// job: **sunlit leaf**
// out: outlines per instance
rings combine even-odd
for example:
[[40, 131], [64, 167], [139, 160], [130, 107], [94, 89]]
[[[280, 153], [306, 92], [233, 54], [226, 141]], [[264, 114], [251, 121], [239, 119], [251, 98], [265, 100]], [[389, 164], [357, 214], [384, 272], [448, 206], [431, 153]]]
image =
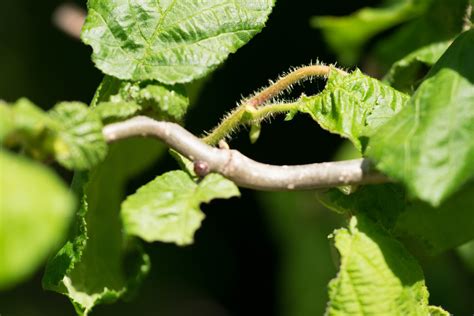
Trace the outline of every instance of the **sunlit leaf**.
[[105, 156], [107, 148], [102, 132], [102, 122], [99, 116], [88, 108], [85, 104], [78, 102], [64, 102], [57, 104], [50, 112], [45, 112], [27, 99], [22, 98], [10, 106], [4, 104], [0, 105], [5, 115], [4, 120], [5, 125], [2, 129], [4, 144], [8, 147], [20, 147], [33, 157], [39, 159], [44, 159], [55, 156], [59, 163], [70, 169], [88, 169], [100, 162]]
[[438, 205], [445, 199], [459, 189], [466, 181], [474, 176], [474, 116], [474, 60], [471, 55], [474, 50], [474, 29], [460, 35], [441, 58], [433, 67], [427, 78], [420, 86], [404, 108], [386, 124], [380, 128], [370, 141], [368, 155], [376, 160], [378, 168], [393, 178], [403, 181], [413, 195], [434, 205]]
[[411, 256], [401, 243], [394, 239], [390, 234], [368, 219], [363, 216], [352, 217], [348, 229], [339, 229], [335, 231], [334, 236], [335, 245], [340, 255], [340, 270], [336, 278], [329, 283], [329, 294], [330, 300], [326, 311], [327, 315], [428, 315], [430, 310], [428, 306], [428, 293], [426, 288], [422, 271], [415, 259]]
[[187, 245], [192, 243], [195, 231], [199, 228], [205, 215], [199, 209], [200, 203], [209, 203], [212, 199], [221, 198], [228, 198], [240, 195], [236, 186], [230, 181], [217, 174], [209, 174], [198, 183], [194, 182], [188, 173], [182, 171], [172, 171], [159, 176], [142, 187], [134, 194], [128, 197], [122, 205], [122, 217], [127, 233], [138, 236], [149, 242], [154, 241], [174, 242], [179, 245]]
[[81, 170], [90, 168], [103, 160], [107, 152], [107, 146], [104, 138], [102, 134], [102, 123], [99, 116], [95, 113], [89, 110], [86, 105], [78, 102], [62, 102], [55, 106], [49, 114], [55, 121], [58, 126], [56, 131], [57, 135], [54, 145], [54, 153], [57, 160], [63, 165], [68, 168]]
[[100, 0], [88, 0], [88, 15], [82, 33], [82, 40], [93, 47], [93, 59], [97, 67], [107, 74], [121, 79], [142, 80], [156, 80], [169, 84], [188, 82], [204, 75], [212, 70], [262, 29], [273, 6], [273, 0], [243, 0], [239, 1], [221, 0], [189, 1], [182, 0], [170, 1], [154, 1], [150, 0], [138, 1], [113, 0], [105, 2]]
[[137, 82], [125, 81], [106, 76], [98, 89], [92, 104], [94, 111], [98, 112], [101, 117], [106, 120], [121, 119], [144, 112], [149, 116], [162, 120], [181, 121], [189, 106], [189, 101], [184, 86], [178, 84], [171, 86], [161, 84], [155, 81]]
[[330, 72], [326, 88], [319, 94], [312, 96], [304, 96], [299, 99], [300, 105], [300, 111], [310, 114], [313, 119], [317, 121], [319, 125], [330, 132], [338, 134], [351, 140], [354, 145], [361, 151], [363, 146], [360, 137], [370, 135], [403, 107], [408, 99], [407, 95], [396, 90], [371, 77], [364, 75], [358, 70], [346, 75], [335, 70]]

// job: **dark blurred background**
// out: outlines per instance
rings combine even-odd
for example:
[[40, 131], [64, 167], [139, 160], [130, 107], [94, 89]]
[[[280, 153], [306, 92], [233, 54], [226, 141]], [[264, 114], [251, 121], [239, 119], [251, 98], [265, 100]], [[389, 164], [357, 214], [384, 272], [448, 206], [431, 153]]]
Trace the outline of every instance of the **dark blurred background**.
[[[184, 248], [158, 243], [144, 245], [152, 260], [152, 271], [133, 301], [98, 306], [92, 315], [274, 315], [289, 316], [322, 315], [327, 301], [326, 285], [337, 271], [327, 236], [336, 228], [344, 224], [345, 219], [319, 205], [313, 192], [278, 193], [263, 193], [242, 189], [242, 198], [213, 202], [202, 207], [207, 217], [197, 234], [194, 245]], [[24, 96], [46, 109], [63, 100], [78, 100], [88, 103], [103, 76], [90, 61], [91, 49], [58, 29], [52, 22], [52, 13], [64, 1], [2, 0], [0, 6], [0, 99], [12, 101]], [[186, 119], [186, 127], [198, 135], [209, 129], [241, 99], [292, 67], [320, 60], [329, 63], [337, 61], [325, 45], [319, 32], [310, 27], [309, 18], [315, 15], [345, 15], [363, 6], [376, 4], [380, 1], [301, 1], [278, 0], [266, 28], [203, 82], [202, 89], [192, 97], [192, 107]], [[256, 160], [277, 164], [296, 164], [331, 160], [341, 143], [340, 138], [322, 131], [309, 117], [298, 116], [291, 122], [284, 122], [281, 117], [273, 119], [272, 124], [265, 124], [257, 144], [251, 146], [246, 131], [241, 131], [229, 144]], [[430, 303], [444, 307], [455, 315], [471, 315], [474, 311], [474, 287], [472, 274], [466, 279], [469, 274], [454, 253], [450, 252], [435, 258], [424, 259], [422, 263], [431, 295]], [[64, 296], [41, 290], [41, 270], [34, 278], [5, 293], [0, 293], [0, 315], [74, 315], [73, 307]], [[157, 162], [154, 167], [130, 183], [129, 194], [161, 172], [176, 168], [174, 161], [167, 157]], [[324, 81], [313, 81], [295, 89], [288, 97], [314, 93], [324, 87]], [[74, 1], [81, 7], [85, 8], [85, 1]]]

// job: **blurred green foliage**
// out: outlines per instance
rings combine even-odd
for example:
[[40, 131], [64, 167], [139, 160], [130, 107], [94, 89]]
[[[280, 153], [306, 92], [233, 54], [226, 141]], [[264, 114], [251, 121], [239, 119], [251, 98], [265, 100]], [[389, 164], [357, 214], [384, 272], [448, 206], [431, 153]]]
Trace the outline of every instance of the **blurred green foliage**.
[[[323, 313], [327, 300], [327, 284], [337, 271], [337, 260], [331, 260], [331, 249], [326, 236], [340, 225], [341, 218], [318, 204], [314, 192], [282, 193], [258, 193], [245, 190], [240, 201], [221, 201], [203, 207], [208, 219], [197, 234], [195, 245], [181, 249], [162, 244], [146, 245], [153, 267], [137, 297], [131, 302], [98, 307], [93, 315], [122, 315], [155, 313], [159, 315], [250, 315], [255, 314], [291, 316], [319, 315]], [[51, 22], [51, 14], [61, 1], [4, 1], [0, 4], [2, 51], [0, 62], [0, 97], [11, 102], [25, 95], [38, 104], [54, 104], [59, 100], [77, 100], [88, 103], [102, 77], [90, 61], [90, 49], [56, 29]], [[246, 95], [290, 67], [319, 58], [327, 62], [340, 60], [331, 55], [319, 32], [311, 30], [308, 23], [311, 16], [344, 15], [366, 6], [380, 4], [376, 1], [320, 3], [305, 1], [296, 5], [290, 1], [280, 0], [277, 4], [264, 31], [206, 80], [206, 85], [191, 98], [193, 108], [186, 118], [187, 126], [197, 134], [214, 126], [224, 112], [232, 107], [242, 94]], [[465, 1], [452, 1], [453, 14], [446, 18], [445, 1], [434, 1], [430, 9], [404, 15], [393, 14], [397, 18], [380, 23], [387, 32], [387, 38], [368, 38], [364, 44], [371, 48], [358, 65], [364, 70], [382, 73], [391, 63], [417, 48], [439, 40], [449, 40], [459, 29], [459, 16], [464, 15]], [[311, 120], [297, 116], [292, 123], [274, 122], [262, 131], [257, 146], [251, 146], [245, 135], [236, 137], [230, 145], [259, 160], [271, 163], [290, 164], [330, 160], [341, 140], [319, 130]], [[109, 185], [118, 177], [115, 164], [103, 171], [103, 183], [97, 183], [90, 193], [91, 207], [105, 210], [113, 218], [109, 226], [91, 228], [93, 252], [114, 251], [118, 254], [122, 248], [116, 214], [121, 199], [158, 174], [177, 167], [170, 158], [155, 161], [157, 151], [163, 150], [154, 141], [148, 141], [149, 150], [129, 150], [123, 155], [112, 154], [120, 168], [128, 167], [135, 154], [148, 160], [147, 166], [134, 171], [129, 180], [115, 181], [117, 188]], [[430, 258], [421, 256], [421, 262], [430, 294], [430, 303], [443, 306], [456, 316], [474, 312], [474, 275], [469, 268], [470, 249], [466, 246], [459, 250], [464, 261], [453, 250]], [[30, 281], [0, 295], [0, 313], [7, 315], [73, 315], [74, 311], [63, 297], [42, 290], [38, 275]], [[117, 239], [111, 244], [101, 238], [101, 229], [113, 229]], [[320, 80], [305, 85], [304, 91], [318, 91], [324, 86]], [[304, 89], [296, 87], [291, 97], [297, 97]], [[368, 55], [376, 65], [375, 69], [367, 62]], [[63, 172], [63, 177], [70, 181], [70, 174]], [[97, 197], [109, 196], [99, 203]], [[304, 134], [312, 137], [299, 137]]]

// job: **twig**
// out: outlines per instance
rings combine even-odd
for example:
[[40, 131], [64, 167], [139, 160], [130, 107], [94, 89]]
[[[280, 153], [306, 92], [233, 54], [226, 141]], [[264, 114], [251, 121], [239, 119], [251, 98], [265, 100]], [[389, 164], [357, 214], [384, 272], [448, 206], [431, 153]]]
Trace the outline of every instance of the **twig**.
[[244, 104], [238, 107], [225, 117], [217, 127], [213, 129], [211, 133], [201, 139], [206, 143], [212, 145], [216, 145], [219, 141], [224, 139], [228, 136], [241, 125], [251, 122], [258, 122], [272, 115], [289, 112], [298, 109], [298, 103], [281, 103], [277, 104], [271, 104], [257, 108], [255, 108], [248, 104]]
[[268, 191], [284, 191], [333, 187], [343, 185], [381, 183], [390, 181], [387, 177], [376, 171], [366, 159], [362, 159], [288, 166], [280, 166], [265, 164], [254, 161], [235, 150], [219, 149], [208, 145], [182, 127], [174, 123], [158, 121], [143, 116], [139, 116], [128, 120], [108, 125], [103, 130], [104, 137], [109, 142], [136, 136], [151, 136], [159, 139], [175, 150], [194, 162], [198, 161], [206, 163], [209, 171], [219, 173], [242, 187]]
[[298, 108], [298, 103], [264, 104], [268, 101], [272, 99], [284, 91], [289, 89], [294, 84], [310, 78], [328, 76], [331, 71], [336, 71], [342, 74], [347, 74], [346, 72], [333, 66], [329, 66], [321, 64], [313, 65], [303, 66], [292, 71], [256, 94], [249, 98], [244, 100], [240, 105], [226, 116], [217, 127], [216, 127], [207, 135], [203, 137], [203, 141], [209, 144], [213, 145], [217, 144], [220, 140], [228, 136], [240, 125], [252, 122], [258, 122], [274, 114], [285, 113]]

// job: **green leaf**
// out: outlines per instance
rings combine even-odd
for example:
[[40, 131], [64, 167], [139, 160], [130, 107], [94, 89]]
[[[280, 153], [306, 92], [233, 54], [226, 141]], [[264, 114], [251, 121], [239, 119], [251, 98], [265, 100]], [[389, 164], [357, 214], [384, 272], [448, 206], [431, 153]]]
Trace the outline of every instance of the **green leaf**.
[[373, 49], [376, 58], [382, 68], [386, 67], [389, 68], [393, 63], [414, 51], [425, 46], [435, 43], [452, 40], [462, 31], [464, 17], [469, 0], [453, 0], [449, 1], [441, 0], [431, 0], [429, 8], [420, 16], [402, 25], [391, 34], [383, 37], [378, 41]]
[[119, 215], [120, 203], [124, 197], [127, 180], [151, 165], [164, 150], [163, 146], [157, 146], [155, 141], [148, 139], [129, 139], [111, 145], [109, 153], [103, 162], [88, 172], [76, 173], [73, 183], [73, 187], [82, 198], [80, 207], [77, 213], [75, 226], [71, 233], [69, 240], [63, 247], [49, 262], [43, 280], [43, 287], [63, 294], [69, 297], [79, 315], [86, 315], [98, 304], [115, 301], [134, 290], [149, 269], [149, 258], [131, 238], [125, 238]]
[[358, 150], [362, 150], [363, 145], [359, 137], [366, 136], [370, 136], [374, 131], [402, 108], [408, 99], [408, 96], [384, 84], [376, 79], [367, 76], [357, 70], [347, 75], [343, 74], [338, 71], [331, 71], [324, 91], [317, 95], [311, 96], [304, 96], [299, 99], [300, 105], [300, 111], [310, 114], [313, 119], [316, 120], [321, 127], [333, 133], [338, 134], [351, 140]]
[[156, 241], [173, 242], [179, 245], [187, 245], [192, 243], [195, 231], [200, 227], [204, 214], [200, 211], [199, 206], [203, 202], [207, 203], [216, 198], [228, 198], [240, 195], [236, 186], [230, 181], [217, 174], [209, 174], [198, 183], [194, 182], [188, 173], [182, 171], [172, 171], [159, 176], [142, 187], [134, 194], [129, 196], [122, 205], [122, 217], [127, 234], [138, 236], [149, 242]]
[[7, 147], [22, 146], [28, 154], [39, 159], [44, 159], [45, 155], [52, 151], [51, 146], [53, 134], [47, 132], [48, 127], [53, 129], [57, 126], [53, 120], [41, 109], [25, 98], [21, 98], [10, 106], [2, 102], [2, 140]]
[[386, 76], [384, 78], [385, 82], [396, 89], [408, 93], [412, 93], [418, 85], [424, 75], [423, 68], [430, 67], [436, 63], [452, 42], [453, 41], [445, 41], [443, 42], [434, 43], [423, 47], [409, 54], [402, 59], [393, 64]]
[[4, 146], [11, 147], [19, 146], [34, 158], [43, 159], [53, 156], [66, 168], [82, 170], [90, 168], [100, 162], [106, 156], [107, 146], [102, 134], [102, 123], [99, 116], [88, 108], [85, 104], [78, 102], [63, 102], [58, 104], [50, 111], [46, 113], [25, 98], [19, 100], [10, 107], [4, 105], [0, 106], [5, 115], [5, 127], [2, 127]]
[[474, 238], [474, 231], [471, 226], [474, 221], [474, 212], [472, 212], [472, 197], [474, 193], [474, 184], [468, 185], [443, 203], [439, 207], [435, 208], [424, 202], [416, 200], [412, 201], [408, 200], [402, 186], [394, 184], [386, 184], [382, 185], [369, 185], [361, 187], [355, 192], [349, 195], [344, 194], [335, 189], [317, 195], [325, 206], [339, 213], [362, 214], [383, 226], [393, 234], [412, 247], [419, 253], [430, 255], [436, 255], [442, 252], [456, 247]]
[[165, 85], [153, 81], [137, 82], [124, 81], [106, 76], [98, 90], [97, 94], [92, 105], [101, 116], [105, 119], [121, 119], [143, 112], [160, 120], [175, 121], [181, 121], [189, 106], [189, 100], [186, 94], [185, 87], [177, 84], [173, 86]]
[[392, 229], [400, 213], [405, 209], [406, 205], [405, 193], [403, 189], [397, 185], [393, 184], [383, 184], [379, 185], [368, 185], [360, 187], [357, 191], [349, 194], [336, 189], [332, 189], [325, 192], [318, 193], [319, 200], [328, 208], [342, 214], [346, 213], [353, 214], [357, 214], [361, 213], [370, 218], [375, 222], [380, 224], [387, 229]]
[[0, 266], [0, 289], [5, 289], [29, 277], [46, 259], [50, 252], [54, 250], [65, 237], [73, 214], [75, 203], [74, 198], [60, 178], [50, 170], [40, 164], [17, 155], [0, 150], [0, 251], [1, 255]]
[[340, 270], [336, 278], [329, 283], [329, 294], [330, 300], [326, 311], [327, 315], [429, 315], [428, 298], [428, 293], [426, 288], [422, 271], [417, 262], [399, 242], [391, 237], [387, 232], [374, 223], [363, 216], [352, 217], [348, 229], [339, 229], [335, 231], [334, 236], [335, 245], [340, 254]]
[[187, 173], [193, 180], [197, 180], [199, 178], [198, 177], [194, 170], [194, 163], [190, 160], [176, 151], [170, 148], [169, 152], [171, 156], [175, 159], [181, 169]]
[[474, 50], [474, 29], [460, 35], [431, 70], [427, 79], [423, 82], [404, 108], [388, 122], [377, 131], [370, 141], [368, 155], [376, 160], [377, 168], [394, 178], [402, 181], [413, 195], [434, 205], [438, 205], [445, 199], [460, 188], [464, 183], [474, 175], [474, 97], [474, 60], [471, 55]]
[[457, 252], [459, 256], [465, 265], [470, 271], [473, 275], [474, 273], [474, 239], [464, 244], [457, 248]]
[[135, 114], [139, 112], [142, 108], [137, 103], [133, 102], [122, 102], [100, 102], [97, 106], [93, 108], [93, 111], [104, 121], [123, 119], [130, 117]]
[[64, 166], [70, 169], [82, 170], [91, 168], [103, 160], [107, 152], [107, 145], [102, 134], [102, 130], [103, 126], [99, 116], [95, 113], [89, 110], [86, 105], [78, 102], [63, 102], [56, 105], [49, 114], [55, 121], [57, 125], [57, 137], [54, 144], [54, 153], [57, 160]]
[[406, 0], [402, 1], [385, 1], [384, 6], [377, 8], [363, 8], [347, 16], [340, 17], [328, 16], [314, 17], [311, 22], [314, 27], [321, 28], [324, 36], [326, 40], [331, 47], [338, 55], [338, 60], [346, 64], [354, 64], [358, 59], [364, 44], [377, 34], [405, 21], [412, 19], [425, 11], [431, 0], [417, 0], [413, 1]]
[[458, 246], [474, 238], [474, 232], [472, 223], [474, 223], [474, 212], [472, 211], [474, 191], [474, 183], [469, 183], [436, 208], [434, 208], [428, 204], [418, 201], [408, 203], [405, 211], [400, 214], [393, 229], [394, 234], [398, 236], [403, 240], [410, 243], [415, 249], [430, 255], [435, 255]]
[[185, 0], [165, 1], [154, 1], [150, 0], [138, 1], [113, 0], [105, 2], [100, 0], [88, 0], [88, 15], [82, 31], [82, 40], [93, 48], [93, 59], [97, 67], [105, 73], [121, 79], [138, 80], [157, 80], [166, 84], [184, 83], [203, 76], [225, 60], [227, 56], [242, 46], [263, 28], [273, 5], [273, 0], [243, 0], [239, 1], [223, 0], [211, 0], [190, 2]]
[[140, 90], [138, 98], [140, 103], [158, 113], [166, 114], [170, 118], [176, 120], [181, 120], [186, 112], [189, 104], [189, 100], [183, 85], [176, 85], [172, 87], [169, 87], [157, 84], [147, 84]]
[[446, 311], [440, 307], [436, 306], [429, 306], [428, 308], [429, 316], [451, 316], [452, 314]]

